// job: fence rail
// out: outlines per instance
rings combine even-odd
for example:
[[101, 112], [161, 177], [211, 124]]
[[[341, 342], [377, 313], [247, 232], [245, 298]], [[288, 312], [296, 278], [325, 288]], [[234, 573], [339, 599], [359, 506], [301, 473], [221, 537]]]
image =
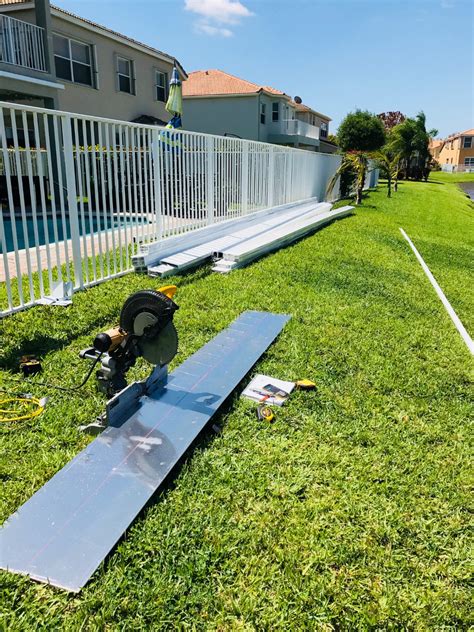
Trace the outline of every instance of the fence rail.
[[441, 164], [441, 170], [447, 172], [466, 172], [470, 173], [474, 172], [474, 160], [472, 164]]
[[71, 281], [75, 288], [87, 287], [132, 270], [132, 257], [141, 246], [271, 207], [316, 197], [323, 200], [328, 180], [339, 166], [339, 157], [252, 141], [181, 131], [0, 102], [0, 254], [4, 266], [0, 273], [0, 310], [5, 315], [32, 305], [39, 299], [50, 294], [56, 281]]
[[46, 72], [46, 62], [44, 50], [44, 29], [33, 24], [4, 15], [0, 15], [0, 62], [16, 65], [39, 71]]

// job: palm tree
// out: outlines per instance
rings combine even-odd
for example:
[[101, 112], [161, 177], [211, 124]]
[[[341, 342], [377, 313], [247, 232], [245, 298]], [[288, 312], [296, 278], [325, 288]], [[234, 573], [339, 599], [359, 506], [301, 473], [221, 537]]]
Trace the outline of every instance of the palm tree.
[[386, 139], [385, 131], [381, 120], [373, 114], [367, 111], [357, 110], [346, 115], [339, 127], [337, 136], [339, 146], [343, 154], [341, 163], [336, 173], [329, 183], [327, 192], [331, 193], [341, 175], [350, 173], [355, 174], [356, 186], [356, 204], [360, 204], [362, 200], [362, 193], [368, 166], [369, 155], [383, 146]]
[[343, 156], [341, 163], [339, 167], [330, 181], [327, 188], [327, 195], [331, 194], [339, 178], [345, 173], [349, 171], [356, 174], [356, 204], [360, 204], [362, 201], [362, 194], [368, 166], [369, 157], [367, 153], [354, 151], [350, 152], [346, 152]]
[[430, 138], [437, 135], [437, 130], [433, 129], [428, 131], [426, 129], [426, 117], [424, 112], [419, 112], [414, 119], [409, 117], [403, 122], [393, 128], [391, 134], [393, 147], [400, 155], [404, 170], [405, 179], [412, 177], [419, 179], [425, 176], [431, 160], [429, 149], [429, 144]]
[[392, 180], [394, 183], [394, 189], [397, 190], [398, 186], [398, 176], [400, 168], [401, 154], [393, 149], [388, 142], [388, 144], [374, 154], [375, 161], [383, 176], [387, 178], [387, 182], [388, 188], [387, 193], [387, 197], [391, 197]]

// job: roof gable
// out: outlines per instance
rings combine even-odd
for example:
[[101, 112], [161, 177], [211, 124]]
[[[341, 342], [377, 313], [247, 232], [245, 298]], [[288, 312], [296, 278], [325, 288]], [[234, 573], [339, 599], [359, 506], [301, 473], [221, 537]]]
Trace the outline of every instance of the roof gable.
[[183, 85], [183, 96], [187, 97], [196, 96], [211, 96], [234, 95], [256, 94], [264, 92], [277, 96], [281, 96], [289, 99], [288, 95], [283, 92], [268, 86], [262, 86], [235, 76], [220, 70], [214, 69], [208, 70], [200, 70], [189, 73], [188, 79]]

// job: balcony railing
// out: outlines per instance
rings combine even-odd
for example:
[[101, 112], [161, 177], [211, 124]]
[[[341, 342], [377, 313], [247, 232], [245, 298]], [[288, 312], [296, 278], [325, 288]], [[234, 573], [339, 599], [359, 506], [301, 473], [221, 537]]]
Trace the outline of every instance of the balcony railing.
[[303, 121], [297, 119], [295, 120], [284, 120], [283, 122], [282, 133], [290, 135], [296, 135], [308, 138], [315, 139], [319, 139], [319, 127], [315, 126]]
[[4, 15], [0, 15], [0, 62], [6, 63], [38, 71], [47, 72], [44, 49], [43, 29], [35, 25]]

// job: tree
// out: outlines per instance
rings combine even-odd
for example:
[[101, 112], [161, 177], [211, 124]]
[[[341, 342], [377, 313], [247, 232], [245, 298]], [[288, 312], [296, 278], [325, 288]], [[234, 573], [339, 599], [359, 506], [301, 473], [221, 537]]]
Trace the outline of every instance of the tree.
[[385, 128], [386, 132], [389, 132], [392, 128], [406, 120], [406, 116], [399, 111], [389, 111], [378, 114], [378, 118], [380, 118]]
[[388, 142], [384, 147], [377, 151], [374, 155], [375, 161], [383, 176], [387, 178], [387, 197], [391, 197], [391, 192], [392, 182], [394, 182], [394, 189], [397, 190], [398, 175], [400, 167], [400, 153], [397, 153]]
[[418, 180], [422, 178], [427, 179], [431, 166], [431, 156], [429, 150], [429, 144], [430, 138], [437, 135], [437, 130], [433, 129], [428, 131], [426, 129], [426, 117], [424, 112], [420, 112], [413, 118], [408, 118], [400, 124], [396, 126], [392, 129], [392, 145], [395, 151], [401, 154], [403, 164], [405, 180], [411, 177]]
[[356, 110], [356, 112], [349, 113], [341, 123], [338, 130], [337, 136], [339, 145], [343, 151], [347, 151], [370, 152], [378, 150], [385, 142], [385, 133], [383, 125], [380, 119], [373, 114], [367, 111]]
[[351, 171], [355, 173], [356, 189], [356, 204], [360, 204], [362, 200], [362, 195], [370, 154], [383, 146], [385, 142], [385, 132], [381, 120], [373, 114], [367, 111], [356, 110], [346, 116], [339, 127], [337, 137], [339, 146], [344, 153], [341, 164], [328, 186], [328, 194], [332, 191], [338, 179]]

